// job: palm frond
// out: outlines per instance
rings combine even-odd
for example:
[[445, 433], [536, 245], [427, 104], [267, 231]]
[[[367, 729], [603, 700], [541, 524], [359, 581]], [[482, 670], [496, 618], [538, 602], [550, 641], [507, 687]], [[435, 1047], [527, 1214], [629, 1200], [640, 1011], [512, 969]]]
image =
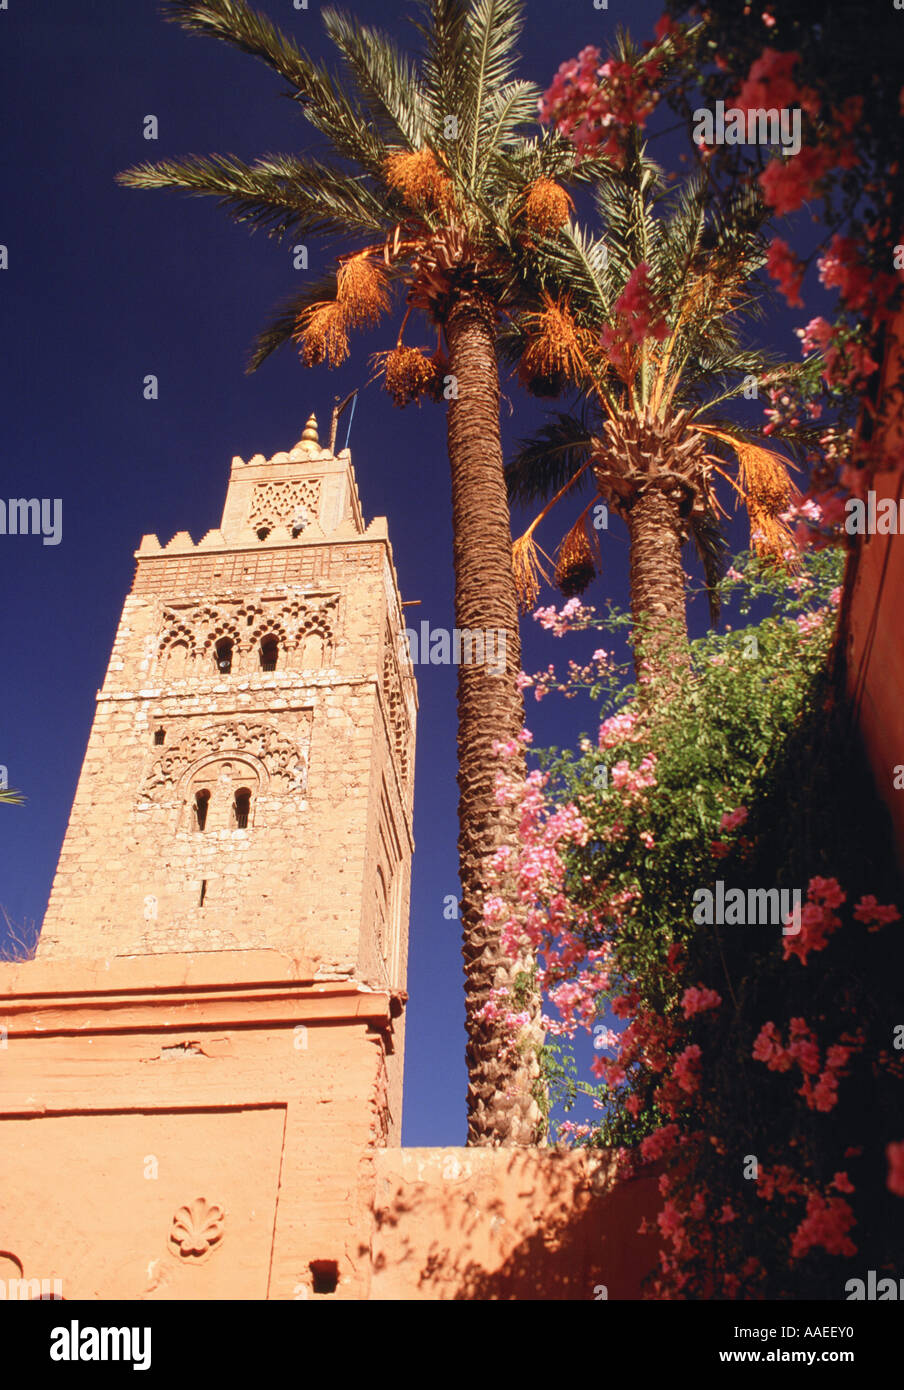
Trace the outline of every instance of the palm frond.
[[576, 491], [583, 486], [587, 476], [586, 470], [578, 479], [574, 477], [591, 459], [594, 446], [593, 436], [585, 419], [569, 413], [559, 413], [538, 428], [533, 436], [519, 441], [514, 454], [504, 471], [510, 503], [528, 504], [544, 499], [559, 491], [573, 477], [575, 486], [567, 491]]
[[333, 273], [309, 284], [289, 297], [280, 305], [267, 325], [257, 335], [246, 369], [247, 374], [253, 373], [276, 350], [293, 339], [299, 320], [306, 310], [316, 304], [335, 299], [337, 292], [337, 276]]
[[[413, 21], [415, 27], [426, 39], [421, 69], [426, 118], [436, 142], [444, 132], [446, 119], [457, 114], [461, 88], [461, 74], [466, 63], [468, 0], [420, 0], [428, 18], [426, 25]], [[460, 140], [448, 142], [444, 152], [448, 165], [462, 180], [463, 172]]]
[[350, 228], [371, 233], [385, 231], [390, 222], [383, 205], [362, 182], [313, 159], [278, 155], [264, 157], [250, 165], [234, 156], [214, 154], [206, 157], [194, 156], [136, 165], [116, 176], [121, 186], [145, 189], [175, 188], [196, 196], [213, 196], [235, 221], [250, 223], [277, 238], [296, 233], [346, 233]]
[[388, 36], [375, 29], [365, 28], [357, 20], [334, 9], [328, 9], [323, 12], [324, 27], [349, 67], [370, 114], [379, 125], [388, 126], [389, 139], [400, 137], [413, 149], [419, 148], [425, 137], [426, 130], [422, 89], [414, 66], [397, 48]]
[[506, 144], [514, 140], [521, 130], [535, 119], [540, 89], [535, 84], [525, 81], [516, 81], [506, 84], [492, 93], [487, 106], [487, 132], [483, 141], [483, 154], [477, 174], [478, 185], [492, 162]]
[[524, 16], [523, 0], [472, 0], [465, 21], [467, 40], [467, 59], [462, 72], [462, 108], [458, 113], [460, 133], [465, 143], [466, 167], [470, 183], [476, 186], [481, 154], [492, 126], [493, 117], [490, 104], [493, 93], [509, 83], [514, 74], [517, 57], [516, 46], [523, 26]]
[[165, 0], [163, 16], [192, 33], [212, 36], [266, 63], [290, 84], [309, 121], [329, 138], [337, 152], [377, 174], [385, 153], [378, 135], [371, 129], [364, 113], [353, 105], [325, 67], [313, 61], [265, 15], [254, 10], [243, 0]]

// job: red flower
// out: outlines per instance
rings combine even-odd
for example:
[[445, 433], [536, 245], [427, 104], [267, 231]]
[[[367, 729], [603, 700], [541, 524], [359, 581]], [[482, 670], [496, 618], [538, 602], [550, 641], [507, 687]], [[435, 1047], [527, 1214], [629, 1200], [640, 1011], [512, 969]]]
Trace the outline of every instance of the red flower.
[[874, 274], [860, 257], [858, 244], [854, 238], [836, 234], [832, 239], [827, 254], [818, 261], [819, 277], [826, 288], [837, 287], [845, 306], [856, 312], [869, 304], [874, 287]]
[[900, 919], [901, 914], [894, 905], [883, 906], [878, 903], [873, 894], [862, 897], [854, 909], [854, 916], [856, 920], [866, 923], [875, 923], [879, 925], [883, 925]]
[[808, 200], [817, 194], [817, 185], [835, 162], [833, 153], [829, 149], [804, 146], [795, 157], [773, 159], [758, 177], [766, 201], [779, 215], [796, 211]]
[[889, 1164], [889, 1172], [887, 1182], [888, 1189], [896, 1195], [904, 1197], [904, 1142], [894, 1142], [887, 1145], [886, 1154]]
[[770, 107], [789, 107], [800, 106], [810, 114], [815, 115], [819, 108], [818, 98], [812, 89], [799, 87], [791, 76], [800, 56], [796, 51], [781, 52], [767, 47], [752, 65], [749, 74], [735, 100], [735, 105], [743, 109]]
[[858, 1250], [848, 1236], [848, 1232], [855, 1223], [853, 1211], [843, 1199], [837, 1197], [825, 1198], [817, 1194], [810, 1194], [807, 1203], [807, 1213], [794, 1234], [791, 1247], [791, 1259], [798, 1259], [816, 1246], [822, 1246], [829, 1254], [854, 1255]]
[[804, 264], [781, 238], [774, 238], [769, 247], [767, 258], [767, 269], [770, 276], [778, 282], [782, 293], [790, 305], [803, 307], [803, 302], [799, 293], [805, 270]]
[[673, 1070], [673, 1075], [679, 1086], [690, 1095], [699, 1087], [700, 1075], [701, 1048], [695, 1043], [685, 1048], [676, 1058]]

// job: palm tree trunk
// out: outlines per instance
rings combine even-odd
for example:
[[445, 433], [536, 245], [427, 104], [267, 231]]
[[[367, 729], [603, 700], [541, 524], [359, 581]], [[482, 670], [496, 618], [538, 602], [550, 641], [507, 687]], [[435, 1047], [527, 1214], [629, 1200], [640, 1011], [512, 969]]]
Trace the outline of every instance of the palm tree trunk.
[[688, 660], [688, 641], [685, 592], [685, 577], [681, 555], [684, 530], [677, 500], [654, 485], [642, 491], [627, 513], [630, 542], [630, 578], [631, 600], [636, 638], [634, 660], [638, 683], [646, 684], [659, 678], [667, 678], [671, 672], [686, 665]]
[[[451, 467], [456, 626], [493, 635], [496, 655], [505, 641], [505, 673], [495, 675], [487, 663], [460, 664], [458, 673], [459, 839], [461, 910], [466, 986], [469, 1145], [526, 1145], [538, 1143], [544, 1126], [537, 1098], [540, 1002], [533, 987], [519, 993], [515, 1011], [527, 1008], [532, 1020], [518, 1052], [506, 1051], [511, 1036], [497, 1023], [478, 1016], [494, 988], [513, 990], [517, 976], [532, 966], [529, 959], [514, 963], [501, 949], [497, 927], [485, 924], [482, 912], [491, 862], [501, 846], [517, 844], [517, 813], [509, 806], [498, 806], [494, 795], [497, 769], [523, 776], [523, 755], [503, 762], [493, 752], [493, 742], [507, 743], [519, 735], [524, 719], [523, 700], [516, 681], [521, 666], [517, 599], [512, 572], [510, 523], [499, 427], [499, 385], [492, 306], [476, 297], [462, 297], [450, 310], [445, 325], [451, 372], [457, 391], [448, 408], [448, 447]], [[514, 902], [513, 883], [505, 882], [496, 891], [508, 902]]]

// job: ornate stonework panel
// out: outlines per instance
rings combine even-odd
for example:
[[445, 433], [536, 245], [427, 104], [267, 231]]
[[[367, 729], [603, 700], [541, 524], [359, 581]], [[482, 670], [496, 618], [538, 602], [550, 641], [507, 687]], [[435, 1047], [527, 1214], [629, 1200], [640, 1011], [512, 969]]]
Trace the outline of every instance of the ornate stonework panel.
[[284, 713], [277, 729], [264, 718], [253, 716], [202, 722], [185, 719], [167, 724], [167, 745], [158, 753], [146, 778], [143, 790], [145, 797], [154, 800], [167, 800], [181, 794], [205, 764], [239, 764], [233, 780], [241, 783], [255, 779], [262, 789], [276, 794], [305, 793], [307, 782], [312, 713], [308, 710]]
[[391, 632], [387, 626], [384, 638], [384, 648], [382, 682], [383, 697], [386, 703], [393, 742], [402, 781], [407, 782], [409, 772], [408, 759], [408, 717], [402, 690], [399, 669]]
[[255, 530], [271, 530], [283, 525], [291, 532], [300, 524], [302, 530], [319, 516], [321, 479], [300, 479], [292, 481], [258, 483], [254, 486], [248, 515], [248, 523]]
[[232, 644], [231, 672], [248, 674], [261, 669], [260, 644], [270, 637], [276, 640], [280, 656], [277, 665], [301, 669], [316, 669], [331, 665], [335, 649], [339, 596], [333, 593], [300, 597], [245, 600], [224, 597], [209, 603], [164, 606], [161, 619], [162, 631], [158, 648], [159, 670], [169, 680], [200, 674], [218, 674], [214, 654], [225, 638]]
[[173, 1254], [183, 1260], [199, 1262], [209, 1257], [222, 1242], [226, 1214], [222, 1207], [201, 1197], [177, 1210], [173, 1218], [168, 1240], [169, 1247]]

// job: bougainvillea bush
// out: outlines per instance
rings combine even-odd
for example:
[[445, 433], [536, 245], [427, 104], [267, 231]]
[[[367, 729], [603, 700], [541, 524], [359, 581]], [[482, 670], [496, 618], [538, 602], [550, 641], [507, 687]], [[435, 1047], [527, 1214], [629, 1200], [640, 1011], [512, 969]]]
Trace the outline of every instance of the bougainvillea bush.
[[[491, 896], [486, 912], [502, 920], [509, 951], [531, 944], [548, 1009], [547, 1071], [553, 1100], [591, 1105], [589, 1123], [560, 1123], [560, 1142], [617, 1149], [623, 1179], [658, 1165], [662, 1256], [650, 1293], [656, 1298], [844, 1298], [846, 1279], [894, 1273], [904, 1235], [904, 1016], [901, 894], [883, 813], [874, 800], [863, 757], [836, 701], [828, 660], [836, 624], [841, 556], [829, 549], [807, 556], [795, 578], [744, 555], [730, 568], [721, 596], [734, 625], [691, 643], [691, 663], [654, 690], [623, 685], [623, 673], [604, 647], [559, 680], [551, 670], [523, 682], [539, 698], [585, 693], [602, 706], [602, 721], [576, 752], [547, 751], [523, 784], [500, 781], [498, 796], [515, 798], [521, 807], [520, 842], [501, 854], [517, 867], [520, 899], [513, 913]], [[744, 903], [771, 903], [765, 892], [783, 889], [800, 910], [785, 921], [708, 921], [702, 906], [721, 880], [723, 894], [742, 889]], [[556, 634], [591, 627], [622, 634], [631, 630], [625, 614], [600, 615], [572, 599], [563, 610], [540, 609], [535, 616]], [[496, 996], [488, 1006], [509, 1019], [517, 1047], [518, 999]]]
[[[570, 139], [582, 155], [605, 154], [617, 163], [632, 127], [654, 136], [663, 133], [666, 111], [678, 114], [689, 138], [687, 157], [704, 164], [713, 198], [744, 186], [757, 193], [770, 240], [766, 270], [789, 305], [803, 310], [797, 331], [808, 368], [796, 379], [760, 383], [768, 431], [799, 432], [811, 483], [798, 521], [800, 537], [819, 543], [841, 540], [845, 500], [866, 495], [874, 470], [900, 465], [898, 433], [888, 428], [902, 408], [902, 383], [890, 376], [879, 390], [879, 376], [904, 286], [904, 185], [899, 174], [904, 98], [899, 61], [900, 13], [891, 3], [874, 7], [867, 26], [858, 0], [816, 6], [796, 0], [740, 5], [734, 0], [710, 0], [705, 7], [683, 0], [669, 0], [652, 37], [639, 47], [622, 42], [610, 56], [590, 45], [560, 65], [541, 101], [540, 120]], [[696, 144], [691, 134], [700, 111], [714, 111], [718, 102], [747, 116], [768, 110], [796, 112], [801, 122], [799, 149], [783, 149], [760, 142]], [[810, 308], [819, 286], [830, 295], [829, 319]]]

